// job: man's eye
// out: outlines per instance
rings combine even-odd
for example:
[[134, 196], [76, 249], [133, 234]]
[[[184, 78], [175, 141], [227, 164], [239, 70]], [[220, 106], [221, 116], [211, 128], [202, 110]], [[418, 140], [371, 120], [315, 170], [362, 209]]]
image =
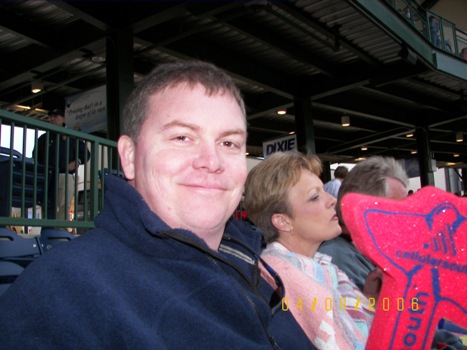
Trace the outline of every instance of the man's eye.
[[237, 144], [233, 142], [229, 141], [225, 141], [224, 140], [223, 145], [229, 148], [233, 148], [237, 147]]
[[188, 140], [188, 137], [186, 136], [177, 136], [175, 139], [180, 141], [184, 141]]

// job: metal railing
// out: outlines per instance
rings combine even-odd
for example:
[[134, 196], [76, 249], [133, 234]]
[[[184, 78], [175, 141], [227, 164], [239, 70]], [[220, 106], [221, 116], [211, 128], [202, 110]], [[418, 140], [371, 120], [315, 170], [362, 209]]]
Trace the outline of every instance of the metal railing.
[[[110, 172], [117, 175], [122, 176], [117, 150], [117, 142], [55, 125], [6, 111], [0, 109], [0, 143], [1, 147], [0, 162], [0, 226], [7, 226], [20, 233], [30, 234], [35, 228], [48, 227], [66, 228], [75, 232], [80, 233], [94, 227], [94, 220], [104, 204], [103, 190], [106, 178], [102, 175]], [[70, 149], [75, 150], [78, 159], [78, 144], [83, 144], [87, 150], [76, 173], [72, 175], [74, 179], [69, 181], [73, 183], [72, 210], [61, 217], [57, 217], [58, 190], [59, 172], [59, 159], [64, 156], [67, 165], [70, 157]], [[43, 134], [49, 149], [44, 160], [38, 161], [37, 139]], [[64, 147], [55, 147], [52, 151], [54, 155], [49, 151], [54, 140], [63, 140]], [[65, 193], [65, 203], [70, 200]]]
[[467, 59], [467, 33], [457, 28], [455, 24], [432, 12], [424, 10], [414, 0], [386, 0], [399, 14], [425, 37], [435, 47], [455, 56]]

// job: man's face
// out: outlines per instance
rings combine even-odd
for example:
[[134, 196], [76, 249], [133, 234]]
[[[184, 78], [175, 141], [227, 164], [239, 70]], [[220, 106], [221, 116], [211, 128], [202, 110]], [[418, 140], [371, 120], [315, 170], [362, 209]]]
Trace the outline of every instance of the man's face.
[[53, 114], [49, 116], [49, 119], [50, 123], [59, 126], [63, 126], [65, 118], [62, 116], [57, 114]]
[[[390, 177], [386, 177], [386, 198], [389, 198], [397, 200], [402, 200], [406, 198], [408, 194], [405, 185], [399, 180], [395, 178]], [[349, 235], [349, 233], [345, 226], [346, 225], [342, 225], [343, 229], [343, 234], [345, 235]]]
[[165, 90], [150, 97], [148, 115], [142, 127], [136, 144], [127, 136], [122, 136], [119, 141], [119, 150], [125, 175], [133, 186], [140, 192], [152, 210], [172, 228], [182, 228], [190, 230], [205, 240], [211, 248], [216, 250], [226, 222], [240, 201], [247, 173], [246, 160], [246, 122], [242, 111], [233, 97], [225, 95], [206, 96], [204, 87], [197, 85], [192, 89], [183, 84]]

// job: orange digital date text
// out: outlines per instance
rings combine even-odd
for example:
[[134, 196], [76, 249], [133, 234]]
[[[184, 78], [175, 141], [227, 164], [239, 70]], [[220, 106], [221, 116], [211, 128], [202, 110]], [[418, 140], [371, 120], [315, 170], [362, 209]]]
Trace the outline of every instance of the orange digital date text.
[[[306, 306], [301, 297], [296, 303], [295, 301], [294, 306], [301, 311], [304, 309], [308, 309], [312, 311], [315, 311], [317, 307], [323, 307], [325, 311], [331, 311], [336, 307], [335, 303], [341, 312], [350, 309], [347, 306], [347, 299], [344, 297], [338, 299], [337, 304], [333, 298], [326, 298], [320, 301], [318, 298], [313, 298], [310, 304]], [[404, 298], [399, 298], [393, 299], [386, 297], [380, 299], [381, 309], [386, 312], [391, 310], [391, 308], [395, 308], [400, 312], [406, 309], [416, 311], [419, 309], [418, 298], [413, 298], [408, 301], [409, 304], [407, 308]], [[377, 302], [375, 298], [369, 298], [368, 311], [375, 311], [376, 302]], [[289, 301], [287, 297], [282, 299], [282, 311], [289, 311]], [[360, 306], [362, 299], [357, 298], [355, 304], [352, 308], [357, 311]]]

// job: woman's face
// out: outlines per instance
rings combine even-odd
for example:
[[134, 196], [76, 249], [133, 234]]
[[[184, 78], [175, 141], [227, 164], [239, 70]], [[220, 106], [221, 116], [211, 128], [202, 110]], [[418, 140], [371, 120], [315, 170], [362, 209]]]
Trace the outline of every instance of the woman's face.
[[292, 212], [291, 222], [293, 227], [293, 232], [290, 236], [295, 242], [295, 247], [302, 247], [306, 252], [297, 252], [310, 256], [308, 248], [312, 246], [317, 248], [324, 241], [329, 240], [337, 236], [341, 233], [341, 228], [339, 224], [335, 209], [336, 199], [331, 195], [324, 191], [323, 184], [319, 177], [307, 170], [302, 169], [300, 180], [292, 187], [288, 190], [288, 197]]

